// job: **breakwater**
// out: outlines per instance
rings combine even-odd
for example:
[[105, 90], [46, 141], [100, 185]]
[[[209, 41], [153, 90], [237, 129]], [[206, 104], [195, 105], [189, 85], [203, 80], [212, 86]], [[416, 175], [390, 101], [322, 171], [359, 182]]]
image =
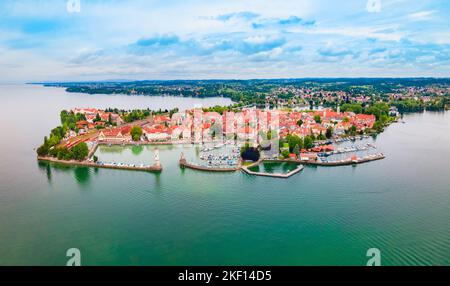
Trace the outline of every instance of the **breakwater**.
[[383, 159], [386, 157], [383, 153], [377, 153], [379, 154], [369, 155], [364, 157], [353, 159], [351, 158], [342, 160], [334, 161], [304, 161], [303, 164], [321, 166], [343, 166], [347, 165], [360, 164]]
[[216, 167], [210, 167], [198, 165], [190, 163], [187, 162], [186, 159], [183, 158], [179, 160], [179, 163], [180, 167], [184, 168], [188, 168], [196, 170], [204, 171], [219, 172], [233, 172], [238, 170], [242, 167], [239, 166], [233, 167], [228, 168], [228, 167], [224, 168]]
[[94, 162], [88, 161], [65, 160], [60, 160], [56, 158], [50, 157], [45, 157], [39, 156], [36, 158], [40, 161], [44, 161], [61, 164], [77, 166], [93, 167], [98, 168], [106, 168], [111, 169], [128, 170], [139, 171], [154, 172], [158, 173], [162, 171], [162, 165], [143, 166], [121, 165], [103, 164], [99, 164]]

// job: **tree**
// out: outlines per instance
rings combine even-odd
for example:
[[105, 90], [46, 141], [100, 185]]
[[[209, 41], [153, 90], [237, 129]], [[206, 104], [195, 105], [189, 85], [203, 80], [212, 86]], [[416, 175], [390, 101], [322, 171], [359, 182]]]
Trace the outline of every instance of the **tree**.
[[346, 112], [347, 111], [352, 112], [356, 114], [358, 114], [362, 113], [362, 105], [357, 103], [353, 104], [347, 103], [345, 104], [343, 104], [340, 108], [342, 112]]
[[133, 126], [130, 132], [133, 141], [139, 141], [141, 136], [143, 132], [141, 127], [139, 126]]
[[38, 149], [37, 147], [36, 153], [37, 151], [38, 156], [45, 156], [47, 155], [49, 150], [47, 145], [45, 144], [41, 145]]
[[72, 147], [71, 151], [73, 155], [73, 158], [80, 161], [86, 158], [89, 152], [89, 150], [87, 144], [84, 142], [82, 142]]
[[349, 121], [349, 118], [345, 116], [342, 121], [346, 123], [350, 122]]
[[55, 146], [60, 143], [61, 139], [62, 138], [57, 135], [51, 135], [50, 138], [47, 143], [48, 147], [51, 147]]
[[328, 129], [327, 127], [326, 134], [327, 135], [325, 135], [327, 139], [330, 139], [332, 137], [333, 133], [333, 129], [334, 128], [330, 127]]
[[298, 148], [302, 148], [303, 147], [303, 143], [302, 139], [298, 136], [296, 135], [292, 135], [290, 134], [286, 136], [287, 143], [289, 144], [289, 151], [292, 152], [293, 152], [294, 148], [296, 145], [300, 147]]
[[244, 160], [258, 161], [260, 157], [260, 153], [258, 149], [254, 147], [250, 147], [248, 143], [246, 143], [241, 149], [241, 158]]
[[321, 119], [320, 115], [316, 115], [315, 114], [314, 119], [316, 123], [321, 123]]
[[304, 139], [304, 148], [309, 149], [313, 147], [313, 143], [314, 141], [310, 136], [306, 136]]
[[303, 121], [301, 119], [297, 121], [297, 125], [301, 127], [303, 125]]
[[92, 121], [97, 122], [101, 121], [101, 117], [100, 117], [99, 113], [97, 113], [95, 119]]
[[73, 158], [73, 154], [71, 150], [70, 150], [66, 147], [60, 147], [62, 148], [58, 148], [57, 152], [56, 150], [56, 155], [59, 160], [71, 160]]
[[287, 150], [283, 150], [281, 153], [281, 154], [284, 158], [288, 158], [290, 154], [291, 153]]
[[93, 160], [95, 163], [98, 162], [98, 158], [95, 154], [93, 157]]
[[300, 150], [299, 145], [295, 145], [294, 150], [293, 148], [293, 153], [297, 155], [298, 157], [300, 153]]
[[384, 124], [388, 122], [389, 120], [389, 116], [385, 114], [383, 114], [381, 115], [379, 120]]
[[373, 126], [372, 129], [378, 132], [381, 132], [383, 129], [383, 125], [380, 121], [376, 121]]

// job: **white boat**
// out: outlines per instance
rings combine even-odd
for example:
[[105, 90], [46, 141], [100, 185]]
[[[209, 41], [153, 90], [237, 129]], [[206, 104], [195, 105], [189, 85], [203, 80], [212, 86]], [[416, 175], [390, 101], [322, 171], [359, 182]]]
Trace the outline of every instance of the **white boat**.
[[224, 146], [224, 144], [223, 143], [219, 143], [219, 144], [214, 145], [214, 148], [220, 148]]

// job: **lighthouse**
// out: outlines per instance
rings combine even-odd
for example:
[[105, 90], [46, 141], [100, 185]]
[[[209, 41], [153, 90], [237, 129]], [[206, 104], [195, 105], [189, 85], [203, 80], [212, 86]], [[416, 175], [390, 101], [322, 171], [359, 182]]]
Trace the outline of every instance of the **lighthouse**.
[[160, 167], [159, 151], [158, 149], [155, 149], [154, 158], [155, 162], [155, 166]]

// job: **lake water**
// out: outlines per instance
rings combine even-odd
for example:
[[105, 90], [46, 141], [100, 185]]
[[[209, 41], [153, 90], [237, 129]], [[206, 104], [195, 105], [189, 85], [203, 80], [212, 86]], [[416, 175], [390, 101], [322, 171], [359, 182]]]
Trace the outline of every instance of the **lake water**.
[[249, 170], [254, 172], [269, 173], [273, 174], [274, 173], [282, 174], [286, 174], [292, 171], [298, 167], [298, 165], [293, 163], [283, 162], [263, 162], [259, 164], [248, 168]]
[[[307, 167], [300, 173], [284, 180], [248, 175], [242, 172], [228, 173], [207, 173], [179, 168], [178, 161], [182, 146], [159, 146], [163, 170], [161, 174], [80, 167], [66, 167], [36, 162], [34, 149], [46, 134], [59, 123], [59, 110], [79, 106], [133, 108], [192, 107], [196, 104], [212, 105], [230, 103], [225, 98], [201, 99], [68, 94], [61, 89], [19, 85], [15, 86], [0, 86], [2, 137], [0, 141], [0, 265], [65, 265], [67, 248], [80, 248], [83, 265], [227, 265], [231, 264], [280, 265], [365, 265], [367, 248], [380, 248], [383, 265], [448, 265], [450, 261], [450, 180], [449, 171], [450, 145], [450, 113], [424, 113], [405, 116], [405, 124], [395, 123], [375, 139], [375, 143], [387, 159], [356, 166], [336, 167]], [[112, 150], [99, 149], [105, 159], [128, 159], [137, 163], [152, 161], [153, 146]]]

